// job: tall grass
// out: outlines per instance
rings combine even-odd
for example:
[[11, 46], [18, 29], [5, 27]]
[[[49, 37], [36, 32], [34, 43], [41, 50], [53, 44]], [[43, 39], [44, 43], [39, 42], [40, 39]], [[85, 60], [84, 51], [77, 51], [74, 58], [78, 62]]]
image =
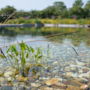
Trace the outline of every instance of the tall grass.
[[39, 23], [48, 24], [46, 23], [53, 24], [90, 24], [90, 20], [86, 19], [78, 19], [80, 20], [74, 19], [30, 19], [21, 18], [17, 19], [9, 20], [5, 23], [10, 24], [32, 24]]

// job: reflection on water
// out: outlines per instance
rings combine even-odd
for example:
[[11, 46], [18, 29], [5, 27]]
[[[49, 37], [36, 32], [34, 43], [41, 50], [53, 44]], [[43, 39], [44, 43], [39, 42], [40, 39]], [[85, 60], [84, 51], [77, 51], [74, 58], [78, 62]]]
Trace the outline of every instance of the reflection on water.
[[[33, 41], [34, 40], [36, 41], [36, 40], [42, 40], [42, 41], [37, 41], [37, 42], [28, 42], [30, 45], [34, 47], [42, 47], [46, 49], [49, 43], [51, 49], [52, 48], [52, 52], [54, 52], [54, 56], [60, 58], [62, 56], [63, 58], [67, 58], [65, 60], [67, 59], [67, 60], [70, 60], [71, 58], [72, 57], [72, 59], [74, 58], [72, 57], [74, 55], [75, 56], [75, 54], [73, 54], [73, 52], [75, 53], [72, 47], [76, 48], [77, 52], [80, 53], [80, 55], [85, 56], [83, 58], [87, 59], [87, 57], [86, 56], [88, 56], [89, 57], [88, 59], [90, 58], [89, 55], [90, 55], [90, 47], [89, 47], [90, 46], [90, 29], [84, 29], [84, 28], [76, 28], [75, 29], [74, 28], [72, 29], [72, 28], [6, 28], [1, 30], [1, 33], [0, 33], [1, 35], [0, 35], [0, 46], [4, 46], [4, 45], [7, 45], [9, 43], [10, 44], [10, 43], [14, 43], [14, 42], [20, 42], [20, 41], [29, 41], [30, 40], [30, 41]], [[48, 37], [48, 38], [46, 37], [47, 35], [53, 35], [52, 37]], [[13, 32], [13, 34], [10, 33]], [[55, 34], [54, 36], [53, 34]], [[58, 57], [59, 55], [60, 57]], [[57, 34], [59, 34], [57, 35]], [[72, 49], [70, 50], [70, 49]], [[15, 32], [15, 33], [14, 32]], [[72, 50], [72, 51], [71, 51]], [[55, 52], [56, 52], [56, 53]], [[61, 55], [61, 56], [60, 56]], [[68, 58], [69, 57], [69, 58]]]
[[[4, 28], [6, 29], [1, 29], [0, 32], [0, 44], [3, 44], [17, 41], [29, 39], [32, 40], [41, 40], [48, 39], [46, 40], [52, 42], [57, 43], [61, 43], [65, 40], [64, 39], [72, 40], [70, 41], [75, 45], [80, 45], [80, 43], [87, 43], [85, 44], [90, 45], [90, 29], [80, 28]], [[55, 34], [57, 34], [52, 37], [50, 37], [48, 38], [43, 36], [52, 35]]]

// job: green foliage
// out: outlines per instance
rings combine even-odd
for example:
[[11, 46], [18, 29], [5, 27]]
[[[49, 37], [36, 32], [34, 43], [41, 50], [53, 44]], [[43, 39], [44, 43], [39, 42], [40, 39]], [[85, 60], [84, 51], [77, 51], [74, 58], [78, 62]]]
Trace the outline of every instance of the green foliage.
[[15, 19], [7, 21], [7, 24], [34, 24], [38, 23], [49, 24], [90, 24], [90, 20], [88, 19], [77, 19], [79, 20], [75, 19], [29, 19], [27, 20], [23, 18], [19, 18], [21, 19]]
[[2, 16], [7, 16], [11, 14], [17, 10], [13, 7], [11, 6], [6, 6], [6, 7], [1, 9], [0, 14], [4, 15]]
[[[42, 10], [38, 10], [26, 11], [17, 11], [14, 7], [10, 6], [6, 6], [6, 7], [1, 9], [0, 12], [0, 22], [4, 22], [7, 17], [9, 16], [14, 12], [16, 12], [15, 15], [14, 15], [9, 19], [13, 19], [14, 17], [15, 21], [14, 19], [12, 23], [12, 20], [7, 23], [11, 22], [13, 25], [13, 23], [18, 24], [24, 23], [28, 24], [29, 23], [34, 23], [38, 21], [36, 20], [32, 20], [35, 19], [47, 19], [45, 18], [54, 19], [62, 19], [60, 18], [64, 19], [67, 18], [71, 19], [69, 18], [79, 19], [90, 18], [90, 0], [88, 0], [86, 4], [84, 5], [83, 1], [81, 0], [75, 0], [75, 1], [72, 7], [71, 8], [67, 8], [65, 4], [63, 3], [65, 2], [58, 1], [53, 3], [53, 5], [49, 6], [46, 8]], [[41, 23], [40, 20], [39, 23]], [[27, 20], [24, 20], [25, 19]]]
[[73, 7], [77, 7], [80, 8], [84, 5], [83, 4], [82, 0], [75, 0], [74, 5], [73, 3]]
[[75, 0], [75, 1], [72, 8], [70, 9], [71, 15], [71, 17], [75, 18], [73, 17], [78, 18], [84, 18], [84, 14], [82, 13], [84, 13], [84, 9], [82, 8], [83, 4], [82, 0]]
[[[35, 49], [22, 42], [22, 44], [21, 42], [18, 46], [14, 45], [10, 46], [7, 51], [6, 54], [7, 54], [6, 58], [3, 54], [0, 54], [0, 58], [1, 58], [5, 59], [3, 58], [8, 59], [9, 65], [12, 67], [17, 69], [22, 76], [27, 76], [28, 72], [26, 75], [25, 71], [28, 63], [29, 64], [30, 62], [31, 66], [30, 64], [29, 69], [33, 67], [39, 67], [37, 66], [42, 67], [43, 66], [41, 62], [43, 56], [42, 52], [40, 48]], [[30, 70], [26, 71], [29, 72], [29, 71]]]
[[4, 22], [8, 17], [16, 11], [16, 9], [14, 7], [10, 6], [6, 6], [6, 7], [1, 9], [0, 12], [0, 22]]
[[85, 13], [85, 16], [87, 16], [87, 18], [90, 18], [90, 0], [88, 0], [86, 4], [84, 9]]

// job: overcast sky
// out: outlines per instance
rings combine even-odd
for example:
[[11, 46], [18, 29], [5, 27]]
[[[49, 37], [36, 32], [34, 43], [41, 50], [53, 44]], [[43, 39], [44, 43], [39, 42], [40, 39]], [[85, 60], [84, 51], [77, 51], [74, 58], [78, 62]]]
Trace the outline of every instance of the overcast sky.
[[[63, 1], [66, 5], [67, 7], [71, 7], [73, 3], [75, 0], [0, 0], [0, 9], [8, 5], [14, 6], [16, 9], [21, 10], [27, 10], [28, 11], [36, 9], [37, 10], [41, 10], [47, 7], [48, 6], [53, 4], [53, 2], [58, 1]], [[83, 0], [84, 3], [88, 2], [86, 1], [88, 0]]]

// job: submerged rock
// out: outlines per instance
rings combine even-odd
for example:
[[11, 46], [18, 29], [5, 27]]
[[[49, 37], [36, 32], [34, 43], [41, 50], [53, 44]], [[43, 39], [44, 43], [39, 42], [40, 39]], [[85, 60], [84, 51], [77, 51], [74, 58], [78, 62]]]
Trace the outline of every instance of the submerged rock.
[[4, 72], [2, 71], [0, 71], [0, 77], [4, 75]]
[[13, 90], [13, 87], [9, 86], [4, 86], [0, 88], [0, 90]]
[[54, 85], [58, 83], [60, 79], [56, 78], [52, 78], [52, 79], [45, 81], [45, 84], [49, 86]]
[[42, 84], [36, 83], [31, 83], [31, 87], [40, 87], [41, 85]]
[[28, 77], [24, 77], [19, 75], [16, 77], [16, 81], [17, 80], [20, 82], [24, 82], [28, 80]]
[[4, 77], [0, 77], [0, 82], [4, 82], [5, 80], [5, 78]]
[[44, 86], [39, 89], [40, 90], [54, 90], [54, 89], [50, 87], [46, 87]]
[[82, 85], [80, 88], [80, 89], [85, 90], [89, 89], [88, 88], [88, 85]]
[[65, 90], [80, 90], [80, 88], [75, 86], [69, 85], [67, 89]]
[[65, 76], [66, 75], [68, 77], [73, 77], [74, 74], [71, 72], [66, 72]]
[[13, 72], [12, 71], [8, 71], [4, 73], [4, 77], [6, 77], [7, 78], [12, 76], [13, 74]]

